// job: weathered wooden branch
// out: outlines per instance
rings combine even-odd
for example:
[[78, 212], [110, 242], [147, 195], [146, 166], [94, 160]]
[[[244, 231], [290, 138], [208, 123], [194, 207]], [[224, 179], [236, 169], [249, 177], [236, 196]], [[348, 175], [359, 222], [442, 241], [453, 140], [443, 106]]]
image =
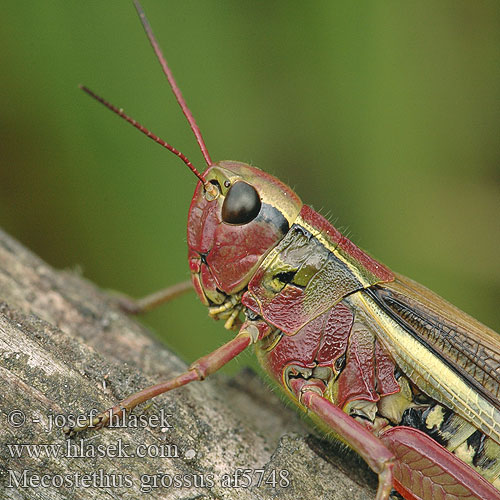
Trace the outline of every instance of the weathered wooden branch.
[[[73, 272], [55, 271], [0, 230], [0, 499], [138, 499], [148, 495], [156, 499], [366, 499], [374, 496], [375, 478], [357, 458], [340, 454], [319, 438], [248, 369], [232, 379], [218, 375], [159, 397], [149, 408], [139, 407], [133, 414], [150, 419], [150, 426], [136, 428], [89, 430], [68, 441], [60, 428], [63, 416], [85, 414], [91, 409], [103, 410], [129, 394], [185, 369], [185, 365], [159, 343], [141, 326], [120, 312], [108, 296]], [[230, 486], [224, 475], [234, 475], [238, 469], [248, 469], [256, 481], [264, 468], [263, 484], [246, 488], [246, 476], [240, 476], [240, 487]], [[276, 488], [271, 482], [275, 473]], [[137, 456], [141, 454], [166, 456]]]

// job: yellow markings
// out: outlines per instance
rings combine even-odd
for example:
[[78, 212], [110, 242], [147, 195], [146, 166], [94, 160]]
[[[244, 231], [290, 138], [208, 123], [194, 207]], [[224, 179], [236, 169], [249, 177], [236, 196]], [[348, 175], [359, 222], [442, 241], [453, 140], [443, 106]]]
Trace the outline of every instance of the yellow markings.
[[473, 463], [473, 459], [475, 454], [475, 450], [471, 445], [470, 447], [466, 441], [462, 443], [461, 444], [461, 445], [454, 450], [454, 454], [467, 464], [470, 465]]
[[426, 421], [426, 426], [430, 431], [434, 427], [439, 428], [443, 422], [444, 418], [444, 411], [442, 406], [435, 406], [430, 412]]
[[338, 251], [338, 246], [332, 244], [321, 232], [303, 220], [301, 216], [299, 215], [296, 220], [296, 224], [301, 226], [309, 232], [326, 248], [336, 256], [339, 260], [343, 262], [358, 280], [364, 288], [366, 288], [374, 284], [369, 280], [366, 277], [363, 273], [361, 273], [359, 268]]

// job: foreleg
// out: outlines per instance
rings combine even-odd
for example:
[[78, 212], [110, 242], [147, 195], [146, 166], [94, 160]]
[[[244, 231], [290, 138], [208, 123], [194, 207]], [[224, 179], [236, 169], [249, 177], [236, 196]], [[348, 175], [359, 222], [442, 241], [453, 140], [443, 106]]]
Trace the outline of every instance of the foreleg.
[[149, 387], [126, 398], [111, 408], [90, 419], [82, 426], [65, 427], [64, 432], [70, 436], [87, 428], [94, 428], [99, 429], [106, 426], [114, 418], [118, 418], [125, 412], [129, 412], [138, 405], [168, 391], [182, 386], [194, 381], [202, 381], [209, 375], [215, 372], [239, 354], [250, 345], [269, 333], [270, 329], [268, 325], [262, 321], [247, 321], [242, 326], [236, 337], [209, 354], [195, 361], [187, 371], [176, 377]]

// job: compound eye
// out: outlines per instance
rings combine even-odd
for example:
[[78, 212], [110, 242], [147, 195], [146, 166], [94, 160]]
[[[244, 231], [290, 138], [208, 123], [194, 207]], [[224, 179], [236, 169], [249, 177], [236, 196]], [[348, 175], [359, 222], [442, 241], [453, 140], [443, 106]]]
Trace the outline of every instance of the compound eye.
[[254, 187], [247, 183], [242, 181], [236, 181], [230, 188], [226, 194], [222, 207], [222, 221], [229, 224], [240, 225], [246, 224], [255, 219], [259, 213], [261, 206], [261, 201], [259, 196]]

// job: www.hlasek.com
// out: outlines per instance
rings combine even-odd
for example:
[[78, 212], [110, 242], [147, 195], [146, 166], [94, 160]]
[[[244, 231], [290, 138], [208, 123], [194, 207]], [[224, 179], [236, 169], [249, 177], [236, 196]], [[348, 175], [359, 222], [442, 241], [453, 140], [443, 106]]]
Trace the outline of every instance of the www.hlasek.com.
[[133, 449], [129, 443], [125, 443], [120, 437], [115, 442], [106, 444], [97, 444], [81, 439], [77, 441], [72, 441], [68, 440], [63, 444], [57, 443], [43, 444], [21, 443], [7, 443], [6, 446], [9, 456], [14, 459], [26, 457], [38, 459], [55, 459], [59, 457], [72, 458], [146, 458], [180, 458], [180, 454], [178, 446], [174, 444], [163, 443], [141, 444], [135, 445]]

